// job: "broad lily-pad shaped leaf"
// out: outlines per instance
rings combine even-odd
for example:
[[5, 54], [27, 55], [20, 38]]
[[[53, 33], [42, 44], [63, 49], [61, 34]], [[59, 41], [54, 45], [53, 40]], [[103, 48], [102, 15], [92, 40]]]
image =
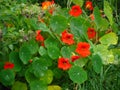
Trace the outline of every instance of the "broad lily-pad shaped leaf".
[[116, 33], [111, 32], [111, 33], [106, 34], [99, 39], [101, 40], [99, 40], [101, 44], [108, 45], [109, 46], [111, 44], [115, 44], [113, 45], [117, 44], [118, 40], [118, 35], [117, 37]]
[[20, 48], [19, 55], [19, 56], [21, 60], [23, 63], [23, 64], [27, 64], [28, 62], [31, 58], [32, 54], [31, 55], [31, 50], [25, 45], [24, 45]]
[[40, 80], [48, 84], [50, 84], [52, 82], [53, 78], [53, 72], [51, 70], [47, 70], [47, 71], [44, 76], [40, 78]]
[[22, 67], [23, 64], [22, 63], [19, 57], [19, 53], [14, 51], [12, 51], [9, 55], [9, 61], [13, 63], [14, 63], [14, 70], [16, 71], [20, 71]]
[[15, 79], [15, 75], [13, 71], [14, 70], [6, 69], [8, 70], [4, 70], [0, 71], [0, 81], [3, 85], [8, 86], [12, 85], [14, 83]]
[[57, 16], [52, 16], [50, 20], [50, 26], [55, 33], [59, 34], [67, 28], [68, 22], [66, 18], [60, 15], [55, 15]]
[[49, 85], [48, 88], [48, 90], [62, 90], [62, 88], [60, 86], [56, 85]]
[[68, 74], [69, 73], [70, 78], [73, 82], [81, 84], [85, 82], [87, 79], [87, 74], [85, 70], [79, 66], [74, 66], [69, 70]]
[[112, 51], [108, 50], [108, 46], [100, 44], [98, 45], [96, 45], [93, 50], [94, 50], [94, 54], [96, 54], [100, 55], [101, 59], [102, 59], [102, 63], [106, 65], [114, 62], [114, 56]]
[[71, 56], [70, 48], [66, 46], [65, 46], [61, 48], [61, 52], [62, 56], [66, 58], [70, 58]]
[[17, 81], [13, 84], [12, 89], [13, 90], [27, 90], [27, 84], [19, 81]]
[[102, 61], [101, 57], [97, 54], [92, 56], [92, 61], [93, 69], [96, 73], [100, 73], [101, 71], [102, 65]]
[[47, 84], [46, 84], [41, 81], [37, 80], [30, 83], [30, 90], [47, 90]]

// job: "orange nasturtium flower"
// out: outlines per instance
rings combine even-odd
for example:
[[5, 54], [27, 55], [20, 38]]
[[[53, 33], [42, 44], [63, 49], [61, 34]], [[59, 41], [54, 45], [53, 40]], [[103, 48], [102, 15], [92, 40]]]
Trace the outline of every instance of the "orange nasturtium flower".
[[64, 58], [62, 57], [58, 59], [58, 68], [65, 70], [69, 70], [67, 69], [71, 68], [72, 65], [70, 63], [68, 59], [69, 58]]
[[13, 69], [14, 68], [14, 64], [10, 62], [6, 62], [4, 66], [4, 69]]
[[90, 49], [90, 44], [86, 42], [79, 42], [75, 51], [79, 54], [80, 54], [81, 57], [86, 57], [90, 55], [91, 53], [89, 49]]
[[89, 39], [91, 39], [95, 38], [96, 34], [96, 32], [94, 28], [88, 28], [87, 33]]
[[66, 43], [66, 44], [70, 45], [74, 44], [74, 39], [73, 34], [67, 32], [67, 30], [66, 30], [62, 32], [62, 37], [61, 38], [62, 42]]
[[36, 40], [42, 42], [44, 41], [44, 37], [40, 34], [41, 30], [37, 30], [36, 33]]
[[54, 0], [50, 1], [44, 1], [42, 4], [42, 9], [45, 10], [49, 8], [47, 7], [50, 7], [53, 3], [54, 5]]
[[91, 1], [86, 1], [85, 6], [87, 10], [88, 8], [91, 12], [93, 10], [93, 6]]
[[77, 17], [82, 14], [82, 10], [79, 5], [76, 5], [72, 6], [71, 10], [69, 12], [70, 15], [76, 17]]

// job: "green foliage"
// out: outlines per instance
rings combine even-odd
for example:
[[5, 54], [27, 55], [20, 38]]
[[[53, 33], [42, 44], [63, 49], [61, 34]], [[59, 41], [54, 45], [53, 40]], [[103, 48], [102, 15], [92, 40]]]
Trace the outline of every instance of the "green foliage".
[[[52, 89], [59, 90], [109, 90], [115, 88], [120, 86], [119, 79], [119, 73], [115, 74], [111, 74], [115, 71], [114, 64], [118, 66], [120, 62], [119, 37], [120, 32], [119, 31], [119, 19], [116, 11], [114, 6], [111, 6], [112, 1], [115, 5], [115, 1], [108, 0], [100, 1], [91, 0], [93, 5], [93, 11], [89, 11], [86, 7], [86, 0], [62, 0], [64, 1], [55, 0], [55, 3], [45, 9], [43, 9], [42, 2], [45, 0], [1, 0], [0, 3], [0, 64], [0, 90], [4, 90], [4, 87], [14, 90], [54, 90]], [[74, 5], [81, 6], [82, 12], [81, 16], [70, 16], [69, 11], [73, 8], [70, 8]], [[89, 49], [90, 51], [90, 56], [83, 57], [80, 53], [87, 55]], [[81, 43], [85, 42], [89, 44], [90, 48], [86, 45], [79, 45], [80, 41]], [[72, 42], [73, 39], [74, 43], [70, 45], [63, 41]], [[92, 28], [95, 30], [89, 32], [87, 28]], [[93, 14], [93, 18], [91, 21], [90, 14]], [[61, 33], [65, 30], [67, 30], [67, 33]], [[40, 33], [37, 33], [37, 29], [41, 31]], [[38, 41], [36, 38], [36, 33], [39, 39]], [[89, 40], [89, 36], [94, 37]], [[12, 69], [11, 64], [15, 64]], [[59, 4], [63, 6], [58, 6], [59, 2], [62, 2]], [[113, 71], [109, 72], [110, 69], [113, 69]], [[42, 42], [41, 38], [45, 38]], [[59, 58], [63, 57], [63, 61]], [[6, 62], [9, 62], [8, 65], [6, 65]], [[75, 51], [78, 49], [79, 53]], [[116, 85], [114, 81], [118, 83]], [[114, 85], [112, 87], [111, 83]], [[104, 5], [100, 4], [103, 3]]]
[[9, 70], [4, 70], [0, 71], [0, 78], [1, 76], [0, 81], [1, 83], [6, 86], [9, 86], [13, 84], [15, 80], [15, 73], [11, 70], [7, 69]]
[[24, 90], [27, 90], [27, 86], [26, 83], [20, 82], [21, 81], [16, 81], [12, 87], [12, 90], [22, 90], [20, 89]]
[[52, 16], [50, 20], [50, 26], [54, 32], [59, 34], [64, 30], [67, 28], [67, 19], [65, 17], [58, 15], [54, 16]]
[[76, 83], [82, 84], [83, 83], [87, 80], [87, 74], [85, 70], [82, 70], [84, 69], [78, 66], [73, 66], [69, 71], [69, 75], [71, 80]]

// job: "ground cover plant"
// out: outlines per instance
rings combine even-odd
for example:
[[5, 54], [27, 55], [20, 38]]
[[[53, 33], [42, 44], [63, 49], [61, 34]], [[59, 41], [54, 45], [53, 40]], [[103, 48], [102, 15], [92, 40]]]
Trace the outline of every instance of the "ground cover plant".
[[0, 3], [0, 90], [119, 90], [120, 82], [120, 71], [119, 73], [120, 65], [119, 67], [120, 59], [120, 42], [119, 44], [120, 32], [119, 30], [120, 26], [120, 17], [118, 5], [119, 2], [116, 0], [99, 0], [98, 2], [94, 0], [63, 0], [63, 3], [59, 0], [23, 0], [1, 0]]

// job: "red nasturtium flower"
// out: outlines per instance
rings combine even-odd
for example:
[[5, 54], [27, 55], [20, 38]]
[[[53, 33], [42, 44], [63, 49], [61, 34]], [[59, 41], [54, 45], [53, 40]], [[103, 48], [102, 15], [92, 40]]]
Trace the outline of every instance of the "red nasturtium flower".
[[4, 69], [13, 69], [14, 68], [14, 64], [10, 62], [6, 62], [4, 66]]
[[80, 54], [81, 57], [85, 57], [89, 56], [91, 52], [90, 52], [89, 48], [90, 50], [90, 44], [86, 42], [79, 42], [75, 51], [79, 54]]
[[82, 14], [82, 10], [79, 5], [76, 5], [72, 6], [71, 10], [69, 12], [70, 15], [76, 17], [77, 17]]
[[89, 39], [91, 39], [95, 38], [96, 34], [96, 32], [94, 28], [88, 28], [87, 33]]
[[53, 3], [54, 5], [54, 0], [50, 1], [46, 1], [42, 2], [42, 9], [45, 10], [49, 8], [47, 7], [50, 7]]
[[91, 11], [92, 9], [93, 11], [93, 6], [91, 1], [86, 1], [85, 7]]
[[43, 42], [44, 41], [44, 37], [40, 34], [41, 30], [37, 30], [36, 33], [36, 40], [39, 41]]
[[71, 57], [72, 61], [73, 62], [79, 59], [81, 57], [77, 55], [74, 55]]
[[69, 58], [64, 58], [62, 57], [58, 59], [58, 68], [65, 70], [69, 70], [67, 69], [71, 68], [72, 65], [70, 63], [68, 59]]
[[62, 35], [61, 40], [65, 43], [69, 45], [72, 45], [74, 43], [74, 39], [73, 34], [67, 32], [67, 30], [66, 30], [62, 32]]

